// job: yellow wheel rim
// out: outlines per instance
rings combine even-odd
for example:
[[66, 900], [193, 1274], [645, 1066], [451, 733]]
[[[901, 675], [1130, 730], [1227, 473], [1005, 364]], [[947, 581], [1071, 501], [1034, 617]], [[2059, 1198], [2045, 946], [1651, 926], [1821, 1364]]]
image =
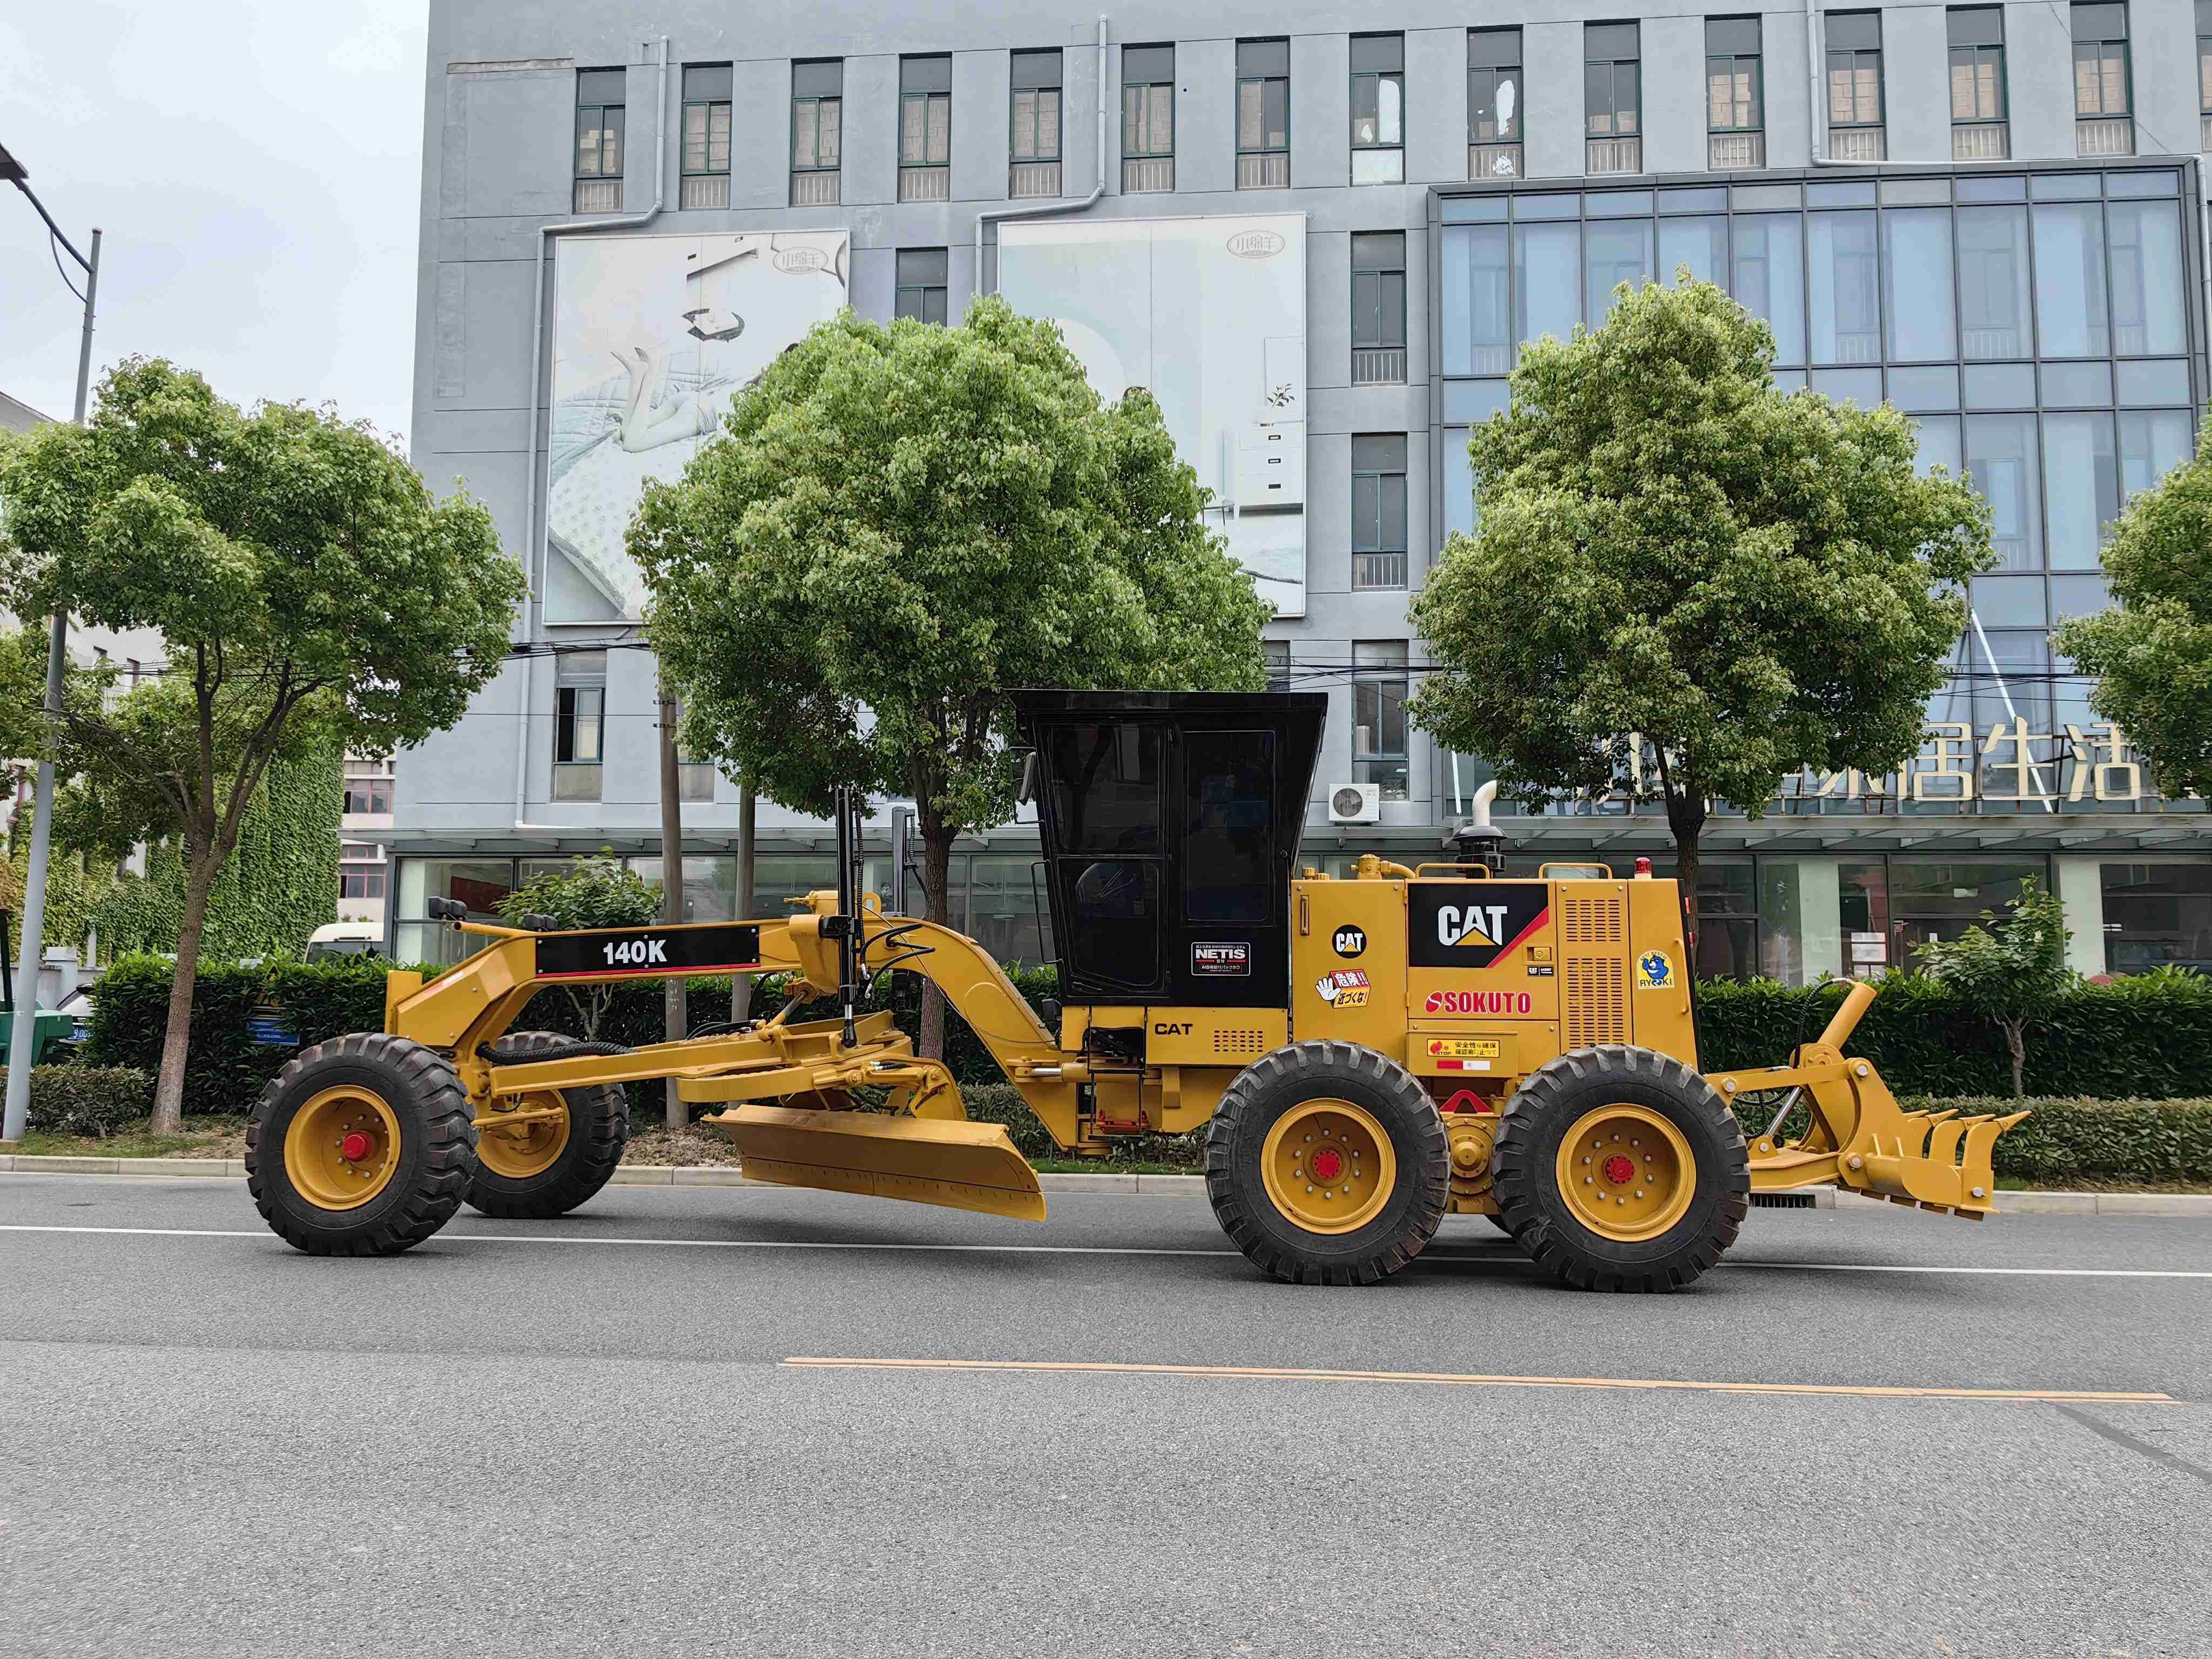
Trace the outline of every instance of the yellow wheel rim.
[[1696, 1160], [1685, 1137], [1666, 1116], [1647, 1107], [1619, 1102], [1592, 1109], [1578, 1120], [1560, 1143], [1555, 1170], [1559, 1188], [1574, 1218], [1592, 1231], [1616, 1242], [1636, 1242], [1656, 1237], [1674, 1225], [1687, 1211], [1696, 1188]]
[[284, 1140], [284, 1163], [287, 1178], [300, 1194], [319, 1207], [336, 1212], [364, 1205], [382, 1192], [394, 1176], [402, 1148], [399, 1121], [391, 1107], [379, 1094], [363, 1085], [344, 1085], [322, 1090], [301, 1106], [292, 1117]]
[[[557, 1091], [548, 1091], [495, 1098], [490, 1113], [478, 1121], [478, 1158], [483, 1167], [499, 1177], [516, 1181], [541, 1174], [556, 1161], [568, 1143], [571, 1128], [564, 1097]], [[550, 1112], [555, 1115], [531, 1115], [510, 1125], [498, 1122], [501, 1113]]]
[[1395, 1156], [1389, 1136], [1379, 1121], [1362, 1107], [1340, 1099], [1326, 1097], [1301, 1103], [1287, 1110], [1270, 1129], [1261, 1154], [1265, 1189], [1277, 1210], [1302, 1230], [1320, 1234], [1343, 1234], [1364, 1226], [1382, 1210], [1395, 1184]]

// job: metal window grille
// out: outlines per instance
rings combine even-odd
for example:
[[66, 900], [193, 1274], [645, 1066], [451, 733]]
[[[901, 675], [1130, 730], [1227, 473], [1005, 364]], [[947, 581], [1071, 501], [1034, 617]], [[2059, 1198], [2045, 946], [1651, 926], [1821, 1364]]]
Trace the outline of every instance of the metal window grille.
[[606, 656], [603, 651], [565, 653], [556, 659], [552, 793], [556, 800], [597, 800], [599, 797], [603, 762]]
[[1125, 193], [1170, 191], [1174, 189], [1175, 67], [1173, 46], [1125, 46], [1122, 52], [1122, 189]]
[[1352, 444], [1352, 586], [1356, 590], [1403, 588], [1407, 586], [1407, 439], [1400, 434], [1355, 436]]
[[1708, 19], [1706, 71], [1709, 135], [1709, 167], [1716, 171], [1755, 168], [1765, 165], [1760, 24], [1755, 17]]
[[1354, 385], [1403, 384], [1407, 377], [1406, 238], [1402, 232], [1355, 234], [1352, 238], [1352, 380]]
[[1400, 802], [1408, 799], [1409, 769], [1405, 706], [1409, 689], [1406, 641], [1355, 641], [1354, 646], [1353, 711], [1354, 716], [1353, 755], [1355, 781], [1378, 784], [1382, 799]]
[[2008, 159], [2008, 95], [2002, 7], [1954, 8], [1947, 13], [1954, 159], [1970, 161]]
[[1287, 40], [1241, 40], [1237, 46], [1237, 189], [1286, 188], [1290, 181], [1289, 125], [1289, 46]]
[[1353, 35], [1350, 46], [1352, 183], [1402, 183], [1404, 175], [1404, 39], [1401, 33]]
[[1880, 14], [1872, 12], [1832, 14], [1825, 20], [1830, 158], [1836, 161], [1880, 161], [1886, 158], [1883, 72]]
[[730, 200], [729, 182], [732, 130], [732, 69], [726, 65], [686, 65], [684, 71], [684, 101], [680, 114], [681, 152], [680, 207], [686, 209], [727, 208]]
[[902, 58], [899, 169], [900, 201], [945, 201], [950, 199], [951, 59], [947, 56]]
[[1009, 196], [1014, 199], [1057, 198], [1061, 192], [1062, 89], [1061, 53], [1057, 50], [1012, 52], [1011, 75]]
[[577, 104], [574, 167], [574, 212], [584, 213], [618, 211], [622, 205], [622, 182], [625, 156], [625, 71], [618, 69], [579, 70], [577, 76]]

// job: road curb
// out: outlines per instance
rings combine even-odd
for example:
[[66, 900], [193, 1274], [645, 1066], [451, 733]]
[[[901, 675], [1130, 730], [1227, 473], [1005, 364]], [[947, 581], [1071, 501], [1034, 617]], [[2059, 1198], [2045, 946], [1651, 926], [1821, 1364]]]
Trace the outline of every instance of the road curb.
[[[2212, 1194], [1999, 1190], [1998, 1214], [2115, 1218], [2212, 1218]], [[15, 1154], [0, 1154], [0, 1173], [112, 1176], [131, 1178], [243, 1178], [243, 1159], [112, 1158]], [[1201, 1198], [1206, 1194], [1206, 1177], [1197, 1175], [1066, 1172], [1039, 1174], [1039, 1187], [1048, 1193]], [[609, 1184], [621, 1186], [767, 1187], [781, 1184], [749, 1180], [734, 1166], [622, 1165], [614, 1173]], [[1817, 1208], [1846, 1208], [1842, 1200], [1851, 1195], [1832, 1188], [1807, 1188]]]

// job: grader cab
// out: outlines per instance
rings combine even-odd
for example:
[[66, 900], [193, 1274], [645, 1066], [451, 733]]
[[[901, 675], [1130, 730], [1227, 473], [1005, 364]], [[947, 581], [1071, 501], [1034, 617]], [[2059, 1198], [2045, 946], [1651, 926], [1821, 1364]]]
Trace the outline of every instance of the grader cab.
[[[1462, 831], [1449, 858], [1410, 868], [1368, 855], [1340, 880], [1297, 863], [1327, 699], [1310, 694], [1036, 692], [1020, 695], [1064, 1003], [1042, 1020], [984, 949], [945, 927], [886, 914], [860, 884], [860, 801], [840, 804], [840, 886], [794, 899], [786, 918], [573, 933], [450, 920], [486, 946], [431, 981], [391, 975], [385, 1029], [309, 1048], [271, 1082], [248, 1128], [251, 1190], [274, 1231], [311, 1253], [390, 1254], [431, 1236], [465, 1200], [490, 1215], [548, 1218], [574, 1209], [610, 1178], [628, 1133], [623, 1083], [668, 1077], [735, 1146], [748, 1178], [1043, 1220], [1036, 1174], [1000, 1126], [969, 1121], [957, 1081], [863, 1000], [875, 976], [903, 970], [934, 981], [1066, 1153], [1102, 1158], [1130, 1136], [1204, 1130], [1206, 1191], [1225, 1232], [1258, 1267], [1287, 1281], [1371, 1283], [1412, 1261], [1450, 1212], [1486, 1214], [1554, 1276], [1577, 1286], [1665, 1291], [1697, 1279], [1733, 1242], [1753, 1193], [1823, 1184], [1974, 1218], [1992, 1211], [1991, 1146], [2017, 1119], [1904, 1113], [1869, 1062], [1843, 1050], [1875, 990], [1854, 984], [1823, 1034], [1774, 1068], [1702, 1075], [1682, 902], [1674, 882], [1555, 866], [1510, 880], [1486, 818]], [[774, 1017], [635, 1048], [510, 1030], [545, 984], [709, 973], [781, 974], [789, 1000]], [[1756, 1100], [1771, 1116], [1748, 1146], [1734, 1107]]]

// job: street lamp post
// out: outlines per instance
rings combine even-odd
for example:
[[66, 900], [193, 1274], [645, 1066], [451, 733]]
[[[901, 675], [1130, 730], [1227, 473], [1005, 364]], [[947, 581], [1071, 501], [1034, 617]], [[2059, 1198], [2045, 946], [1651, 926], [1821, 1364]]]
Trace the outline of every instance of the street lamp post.
[[[21, 1139], [27, 1121], [31, 1063], [36, 1040], [37, 989], [43, 957], [43, 927], [55, 787], [55, 771], [52, 757], [45, 757], [37, 767], [32, 839], [21, 912], [21, 949], [16, 981], [4, 1101], [0, 1115], [0, 1141], [13, 1143]], [[0, 146], [0, 179], [10, 181], [31, 201], [56, 244], [77, 262], [86, 274], [74, 420], [81, 427], [86, 421], [101, 237], [98, 227], [91, 232], [89, 257], [80, 252], [59, 228], [28, 185], [27, 169]], [[52, 617], [45, 703], [50, 727], [58, 727], [63, 708], [68, 613], [64, 607]]]

